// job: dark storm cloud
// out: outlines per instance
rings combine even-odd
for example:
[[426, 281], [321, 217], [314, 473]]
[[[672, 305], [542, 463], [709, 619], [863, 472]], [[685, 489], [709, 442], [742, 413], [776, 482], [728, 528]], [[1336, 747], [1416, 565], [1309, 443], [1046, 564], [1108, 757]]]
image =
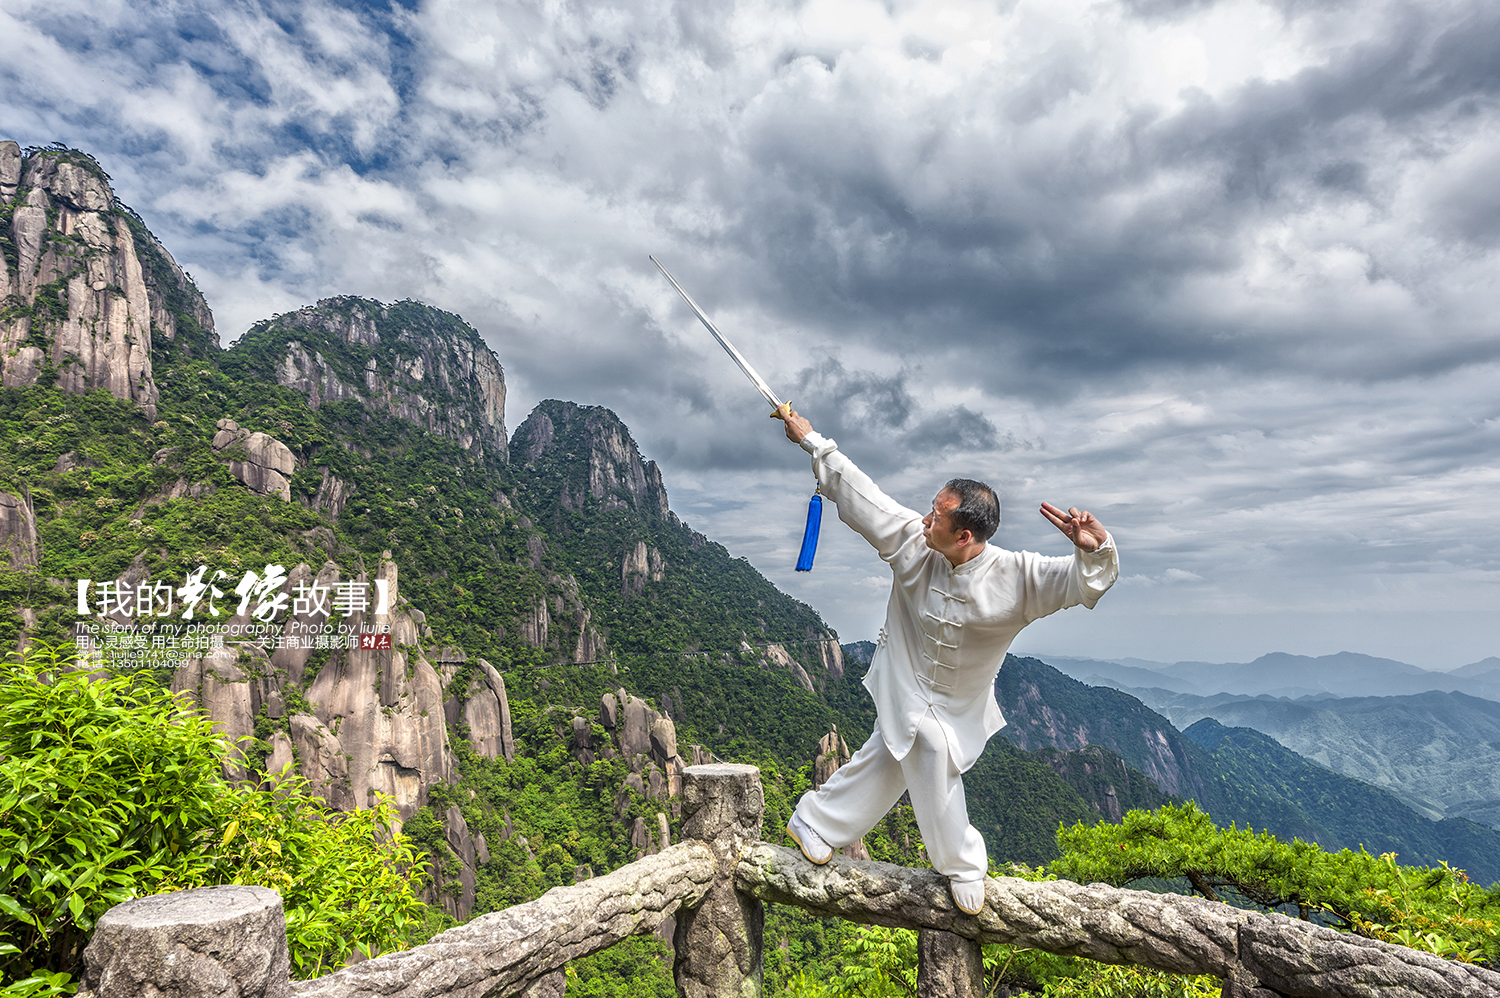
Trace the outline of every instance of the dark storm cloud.
[[850, 371], [837, 359], [829, 357], [797, 373], [795, 397], [813, 400], [807, 414], [820, 432], [837, 440], [847, 453], [860, 454], [863, 468], [877, 474], [901, 470], [918, 460], [938, 459], [956, 451], [988, 451], [1018, 446], [1013, 434], [1002, 439], [996, 427], [986, 416], [963, 405], [921, 404], [908, 389], [909, 374], [879, 375], [871, 371]]
[[[1309, 217], [1358, 196], [1378, 212], [1392, 212], [1392, 162], [1440, 155], [1453, 132], [1493, 102], [1500, 79], [1500, 8], [1474, 5], [1397, 8], [1382, 35], [1333, 53], [1329, 62], [1273, 83], [1250, 82], [1223, 100], [1196, 99], [1173, 115], [1145, 108], [1106, 129], [1086, 130], [1041, 173], [1002, 169], [993, 176], [957, 176], [971, 165], [937, 125], [844, 115], [836, 97], [811, 111], [798, 106], [819, 88], [808, 83], [751, 129], [755, 170], [768, 178], [737, 234], [749, 256], [766, 261], [795, 306], [832, 324], [856, 314], [875, 343], [906, 343], [917, 328], [941, 346], [981, 337], [1002, 361], [980, 373], [994, 390], [1049, 392], [1077, 373], [1132, 376], [1138, 369], [1232, 365], [1262, 371], [1319, 364], [1318, 344], [1350, 330], [1319, 321], [1267, 330], [1246, 315], [1215, 323], [1171, 307], [1187, 281], [1243, 267], [1247, 244], [1270, 217]], [[1493, 349], [1460, 332], [1479, 353], [1400, 341], [1375, 330], [1385, 355], [1353, 358], [1338, 348], [1326, 360], [1340, 374], [1398, 378], [1415, 364], [1430, 372], [1493, 357]], [[1475, 178], [1447, 201], [1464, 205], [1478, 192], [1478, 210], [1455, 212], [1467, 239], [1486, 240], [1495, 216], [1493, 188]], [[1059, 71], [1059, 91], [1086, 92], [1097, 83], [1082, 58]], [[931, 107], [935, 120], [960, 126], [985, 109]], [[1425, 276], [1375, 258], [1371, 264], [1396, 283], [1419, 282]], [[949, 199], [920, 196], [935, 174], [951, 178]], [[1119, 217], [1101, 218], [1101, 208], [1115, 200], [1133, 202]], [[1374, 177], [1368, 161], [1382, 162], [1385, 176]], [[982, 149], [1001, 164], [1004, 149]]]

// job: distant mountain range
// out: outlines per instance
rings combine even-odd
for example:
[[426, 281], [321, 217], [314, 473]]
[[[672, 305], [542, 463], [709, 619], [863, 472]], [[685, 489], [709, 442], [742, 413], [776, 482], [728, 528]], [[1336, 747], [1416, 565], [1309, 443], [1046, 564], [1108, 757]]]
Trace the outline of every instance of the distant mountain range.
[[1500, 825], [1500, 703], [1456, 692], [1429, 692], [1408, 696], [1398, 696], [1291, 700], [1226, 694], [1202, 697], [1150, 687], [1124, 690], [1184, 729], [1207, 717], [1226, 725], [1249, 727], [1270, 736], [1288, 748], [1336, 772], [1388, 789], [1432, 819], [1460, 816], [1489, 825]]
[[1447, 672], [1435, 672], [1390, 659], [1344, 652], [1318, 658], [1273, 652], [1249, 663], [1153, 662], [1131, 658], [1104, 660], [1056, 657], [1047, 660], [1067, 674], [1088, 684], [1111, 687], [1130, 694], [1183, 730], [1204, 718], [1262, 732], [1291, 750], [1338, 773], [1387, 789], [1430, 819], [1462, 817], [1491, 826], [1500, 825], [1500, 657], [1490, 657]]
[[[1432, 821], [1389, 790], [1327, 769], [1251, 726], [1228, 727], [1203, 714], [1182, 732], [1183, 713], [1169, 721], [1135, 696], [1112, 688], [1086, 685], [1038, 660], [1011, 656], [997, 679], [997, 697], [1008, 722], [1001, 735], [1019, 748], [1034, 752], [1048, 747], [1074, 752], [1092, 744], [1115, 754], [1178, 799], [1194, 799], [1220, 823], [1267, 830], [1286, 840], [1295, 837], [1333, 849], [1363, 847], [1373, 853], [1396, 852], [1404, 863], [1435, 865], [1440, 859], [1467, 870], [1474, 880], [1488, 884], [1500, 879], [1500, 832], [1459, 816]], [[1393, 736], [1419, 727], [1409, 716], [1383, 722]], [[1500, 706], [1457, 694], [1427, 694], [1436, 697], [1459, 697], [1473, 705]], [[1286, 701], [1229, 698], [1231, 703], [1278, 704]], [[1352, 702], [1332, 699], [1313, 706]], [[979, 780], [970, 797], [984, 792]], [[1492, 769], [1469, 762], [1469, 770]]]
[[1046, 660], [1064, 673], [1087, 683], [1125, 688], [1155, 688], [1207, 697], [1219, 693], [1292, 698], [1403, 696], [1433, 691], [1462, 693], [1500, 702], [1500, 657], [1490, 657], [1448, 672], [1434, 672], [1394, 660], [1349, 652], [1313, 657], [1276, 652], [1262, 656], [1249, 663], [1213, 663], [1188, 661], [1169, 664], [1130, 658], [1103, 660], [1048, 656]]

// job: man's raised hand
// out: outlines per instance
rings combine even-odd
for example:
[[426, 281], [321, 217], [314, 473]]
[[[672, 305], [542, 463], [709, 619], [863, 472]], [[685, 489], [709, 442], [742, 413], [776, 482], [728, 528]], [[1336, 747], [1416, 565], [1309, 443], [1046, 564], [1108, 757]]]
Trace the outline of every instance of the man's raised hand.
[[790, 403], [773, 413], [772, 417], [784, 420], [786, 437], [793, 442], [800, 444], [803, 438], [813, 429], [809, 421], [790, 408]]
[[1079, 548], [1087, 552], [1095, 551], [1104, 543], [1108, 536], [1106, 529], [1091, 513], [1071, 507], [1066, 513], [1049, 503], [1043, 502], [1039, 511]]

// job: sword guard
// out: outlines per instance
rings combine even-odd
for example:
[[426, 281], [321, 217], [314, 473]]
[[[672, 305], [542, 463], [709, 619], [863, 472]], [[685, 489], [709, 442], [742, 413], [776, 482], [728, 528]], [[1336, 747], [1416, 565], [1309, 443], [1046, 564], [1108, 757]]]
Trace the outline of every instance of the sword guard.
[[769, 414], [769, 418], [775, 418], [785, 421], [791, 410], [791, 400], [789, 399]]

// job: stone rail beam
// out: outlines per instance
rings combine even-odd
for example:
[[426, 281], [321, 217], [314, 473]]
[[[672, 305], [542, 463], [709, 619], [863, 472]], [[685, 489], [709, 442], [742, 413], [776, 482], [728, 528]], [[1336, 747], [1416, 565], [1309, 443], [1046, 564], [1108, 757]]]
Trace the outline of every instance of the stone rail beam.
[[1008, 943], [1115, 964], [1136, 964], [1176, 973], [1211, 974], [1226, 980], [1225, 996], [1256, 998], [1500, 998], [1500, 974], [1402, 947], [1340, 932], [1280, 915], [1249, 912], [1203, 899], [1060, 881], [1033, 882], [1007, 877], [987, 880], [985, 908], [976, 916], [965, 915], [952, 903], [945, 878], [934, 872], [836, 856], [826, 866], [813, 866], [798, 851], [761, 842], [741, 856], [735, 878], [739, 889], [763, 901], [794, 905], [821, 915], [885, 926], [946, 932], [984, 944]]
[[680, 909], [698, 907], [716, 876], [716, 858], [708, 846], [690, 841], [637, 861], [610, 874], [567, 887], [555, 888], [536, 900], [475, 918], [414, 949], [390, 953], [309, 982], [292, 982], [291, 994], [304, 998], [438, 998], [497, 998], [522, 994], [529, 982], [561, 968], [569, 961], [604, 949], [630, 936], [653, 933]]

